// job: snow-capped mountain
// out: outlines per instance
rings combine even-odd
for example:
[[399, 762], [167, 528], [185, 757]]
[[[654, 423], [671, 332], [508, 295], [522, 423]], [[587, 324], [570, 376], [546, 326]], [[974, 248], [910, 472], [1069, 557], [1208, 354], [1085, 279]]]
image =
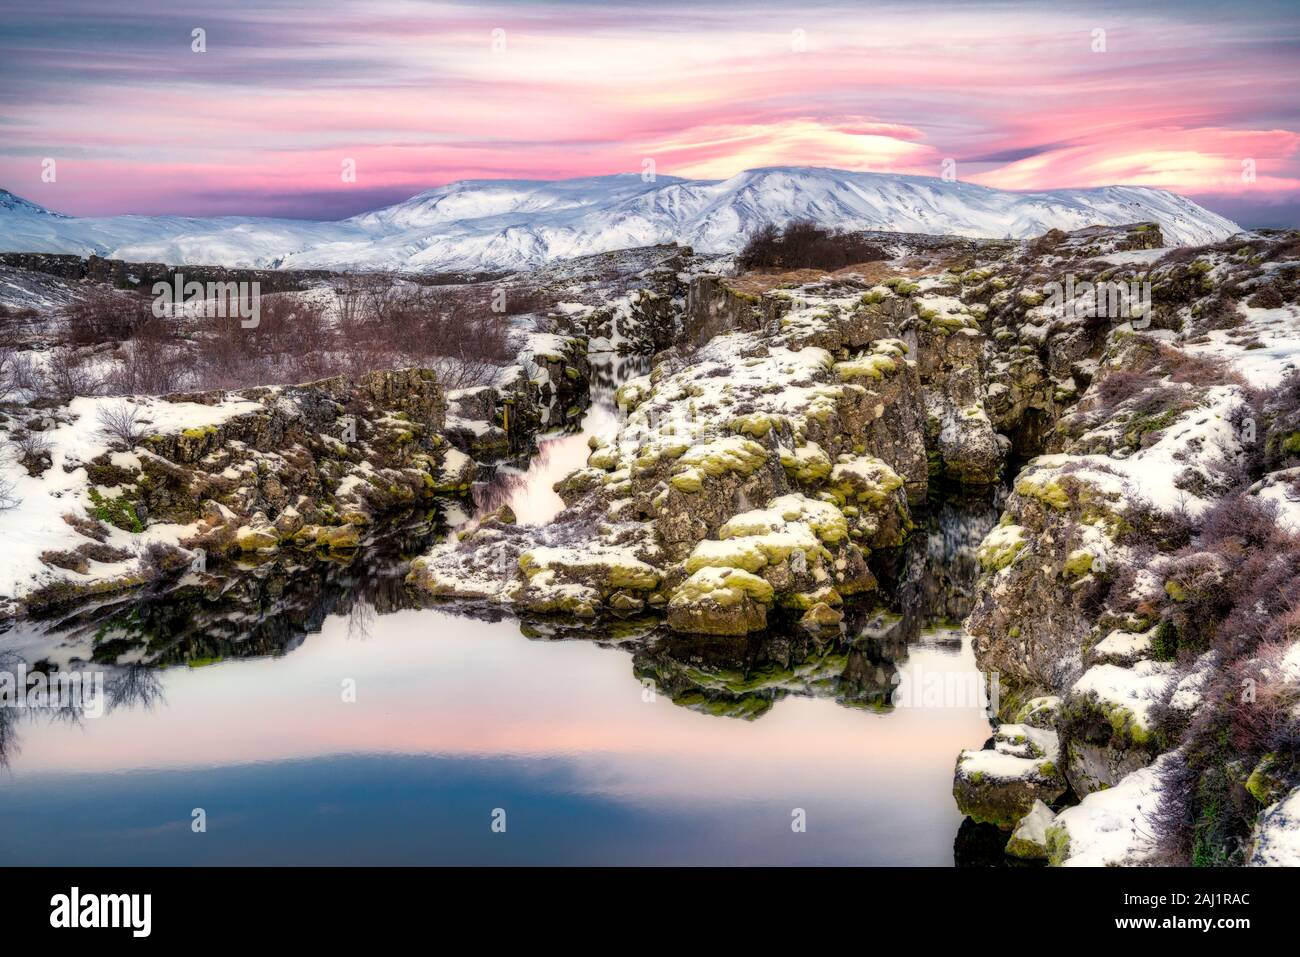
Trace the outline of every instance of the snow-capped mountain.
[[77, 218], [54, 213], [0, 189], [0, 250], [90, 254], [125, 260], [252, 267], [393, 269], [411, 271], [519, 269], [578, 255], [676, 241], [706, 252], [733, 252], [759, 224], [806, 218], [834, 228], [946, 234], [974, 237], [1035, 237], [1050, 228], [1069, 230], [1095, 224], [1116, 225], [1148, 220], [1159, 223], [1168, 244], [1191, 245], [1219, 241], [1240, 230], [1237, 225], [1168, 190], [1122, 186], [1030, 192], [1010, 192], [933, 178], [803, 167], [775, 167], [747, 171], [725, 180], [688, 180], [660, 175], [651, 183], [634, 174], [552, 181], [514, 180], [465, 180], [423, 192], [404, 202], [333, 223], [249, 217], [140, 217]]

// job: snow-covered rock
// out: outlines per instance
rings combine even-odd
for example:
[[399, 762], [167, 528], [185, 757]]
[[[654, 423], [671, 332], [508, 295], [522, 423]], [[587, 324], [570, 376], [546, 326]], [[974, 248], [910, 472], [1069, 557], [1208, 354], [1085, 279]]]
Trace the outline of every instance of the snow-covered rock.
[[1248, 862], [1249, 866], [1300, 866], [1300, 788], [1296, 788], [1286, 797], [1272, 805], [1261, 813], [1252, 836]]
[[1019, 724], [1002, 724], [995, 733], [992, 748], [977, 751], [963, 750], [958, 758], [954, 779], [954, 796], [961, 811], [978, 822], [995, 824], [1006, 829], [1014, 828], [1033, 808], [1037, 802], [1052, 803], [1066, 791], [1066, 783], [1059, 766], [1059, 740], [1055, 731]]
[[1048, 855], [1047, 838], [1048, 830], [1055, 820], [1056, 814], [1040, 800], [1035, 800], [1030, 812], [1023, 817], [1014, 829], [1006, 847], [1006, 853], [1012, 856], [1027, 859], [1046, 859]]
[[1048, 855], [1051, 864], [1067, 866], [1110, 866], [1142, 863], [1158, 850], [1154, 815], [1159, 797], [1161, 775], [1171, 763], [1182, 759], [1172, 752], [1163, 756], [1154, 764], [1128, 774], [1114, 787], [1088, 794], [1078, 805], [1062, 810], [1047, 830]]

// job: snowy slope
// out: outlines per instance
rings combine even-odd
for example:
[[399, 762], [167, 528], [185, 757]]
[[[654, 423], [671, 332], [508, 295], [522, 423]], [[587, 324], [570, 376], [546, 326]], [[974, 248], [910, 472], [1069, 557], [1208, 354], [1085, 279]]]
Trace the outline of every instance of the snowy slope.
[[557, 181], [468, 180], [429, 190], [401, 203], [334, 223], [243, 217], [140, 217], [76, 218], [55, 214], [0, 190], [0, 250], [94, 254], [126, 260], [259, 267], [402, 269], [415, 271], [515, 269], [578, 255], [676, 241], [706, 252], [733, 252], [759, 224], [805, 218], [833, 227], [988, 237], [1027, 238], [1053, 227], [1068, 230], [1094, 224], [1116, 225], [1151, 219], [1159, 223], [1169, 244], [1194, 245], [1221, 240], [1238, 231], [1236, 224], [1166, 190], [1124, 186], [1018, 194], [934, 178], [797, 167], [750, 170], [723, 181], [689, 180], [661, 176], [649, 184], [634, 174]]

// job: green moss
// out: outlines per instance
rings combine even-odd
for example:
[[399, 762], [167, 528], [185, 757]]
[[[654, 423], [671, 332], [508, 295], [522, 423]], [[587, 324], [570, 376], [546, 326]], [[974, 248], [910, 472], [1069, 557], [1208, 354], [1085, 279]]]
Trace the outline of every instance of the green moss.
[[1070, 553], [1063, 566], [1063, 575], [1068, 578], [1079, 578], [1092, 573], [1095, 557], [1089, 549], [1079, 549]]
[[707, 598], [724, 607], [735, 605], [745, 597], [769, 605], [776, 597], [772, 586], [762, 578], [740, 569], [721, 571], [711, 568], [705, 568], [691, 575], [679, 588], [673, 598], [673, 604], [692, 602]]
[[1286, 791], [1286, 782], [1281, 773], [1282, 763], [1277, 754], [1269, 753], [1264, 755], [1247, 779], [1245, 785], [1246, 789], [1261, 805], [1268, 806], [1278, 800]]
[[898, 276], [894, 276], [883, 280], [881, 284], [887, 288], [891, 289], [900, 296], [909, 296], [914, 294], [919, 291], [919, 286], [904, 277]]
[[995, 573], [1012, 564], [1027, 544], [1022, 526], [1016, 525], [1000, 525], [988, 534], [977, 550], [977, 558], [984, 572]]
[[837, 375], [843, 379], [867, 378], [878, 380], [897, 371], [897, 363], [892, 357], [885, 355], [871, 354], [856, 359], [835, 363], [834, 368]]
[[698, 493], [702, 487], [703, 477], [699, 471], [693, 468], [688, 468], [670, 477], [669, 483], [672, 487], [682, 492], [690, 494]]
[[783, 449], [780, 456], [781, 465], [799, 482], [812, 484], [826, 479], [831, 473], [832, 465], [827, 455], [818, 446], [808, 445], [791, 451]]
[[769, 433], [777, 423], [782, 421], [781, 417], [773, 417], [763, 413], [755, 413], [733, 418], [728, 425], [732, 432], [757, 438], [761, 438]]
[[134, 505], [123, 496], [108, 499], [93, 486], [89, 490], [89, 496], [93, 504], [91, 511], [96, 519], [124, 530], [138, 534], [144, 530], [143, 524], [139, 519]]
[[1059, 824], [1051, 824], [1046, 831], [1046, 842], [1048, 862], [1053, 866], [1061, 866], [1069, 856], [1070, 850], [1070, 841], [1068, 832], [1064, 826]]
[[1125, 440], [1131, 446], [1140, 446], [1144, 434], [1162, 431], [1175, 423], [1184, 411], [1179, 408], [1171, 408], [1156, 414], [1141, 417], [1126, 423]]
[[695, 469], [710, 477], [718, 477], [728, 473], [738, 473], [743, 476], [749, 476], [766, 462], [768, 453], [764, 447], [751, 439], [729, 437], [688, 449], [678, 460], [679, 472], [685, 472], [689, 469]]
[[1152, 638], [1151, 648], [1154, 660], [1159, 661], [1172, 661], [1177, 657], [1178, 641], [1177, 629], [1171, 619], [1163, 618], [1158, 625]]
[[1071, 501], [1068, 493], [1060, 482], [1046, 475], [1039, 473], [1021, 477], [1015, 484], [1015, 491], [1022, 496], [1034, 499], [1056, 510], [1064, 510], [1070, 507]]

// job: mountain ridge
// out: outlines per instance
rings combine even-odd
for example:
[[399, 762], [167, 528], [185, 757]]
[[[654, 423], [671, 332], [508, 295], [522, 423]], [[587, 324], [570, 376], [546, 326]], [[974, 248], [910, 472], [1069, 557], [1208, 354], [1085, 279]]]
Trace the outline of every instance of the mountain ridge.
[[209, 217], [154, 216], [70, 217], [0, 190], [0, 251], [92, 254], [116, 259], [253, 268], [390, 269], [416, 271], [521, 269], [590, 253], [675, 242], [718, 254], [735, 251], [758, 225], [804, 219], [841, 229], [940, 234], [982, 238], [1030, 238], [1050, 229], [1155, 221], [1171, 245], [1195, 245], [1218, 241], [1241, 230], [1236, 224], [1167, 189], [1127, 186], [1018, 192], [909, 174], [863, 173], [820, 167], [777, 166], [747, 170], [720, 181], [658, 176], [648, 181], [635, 173], [561, 180], [463, 180], [426, 190], [401, 202], [333, 222], [233, 216]]

